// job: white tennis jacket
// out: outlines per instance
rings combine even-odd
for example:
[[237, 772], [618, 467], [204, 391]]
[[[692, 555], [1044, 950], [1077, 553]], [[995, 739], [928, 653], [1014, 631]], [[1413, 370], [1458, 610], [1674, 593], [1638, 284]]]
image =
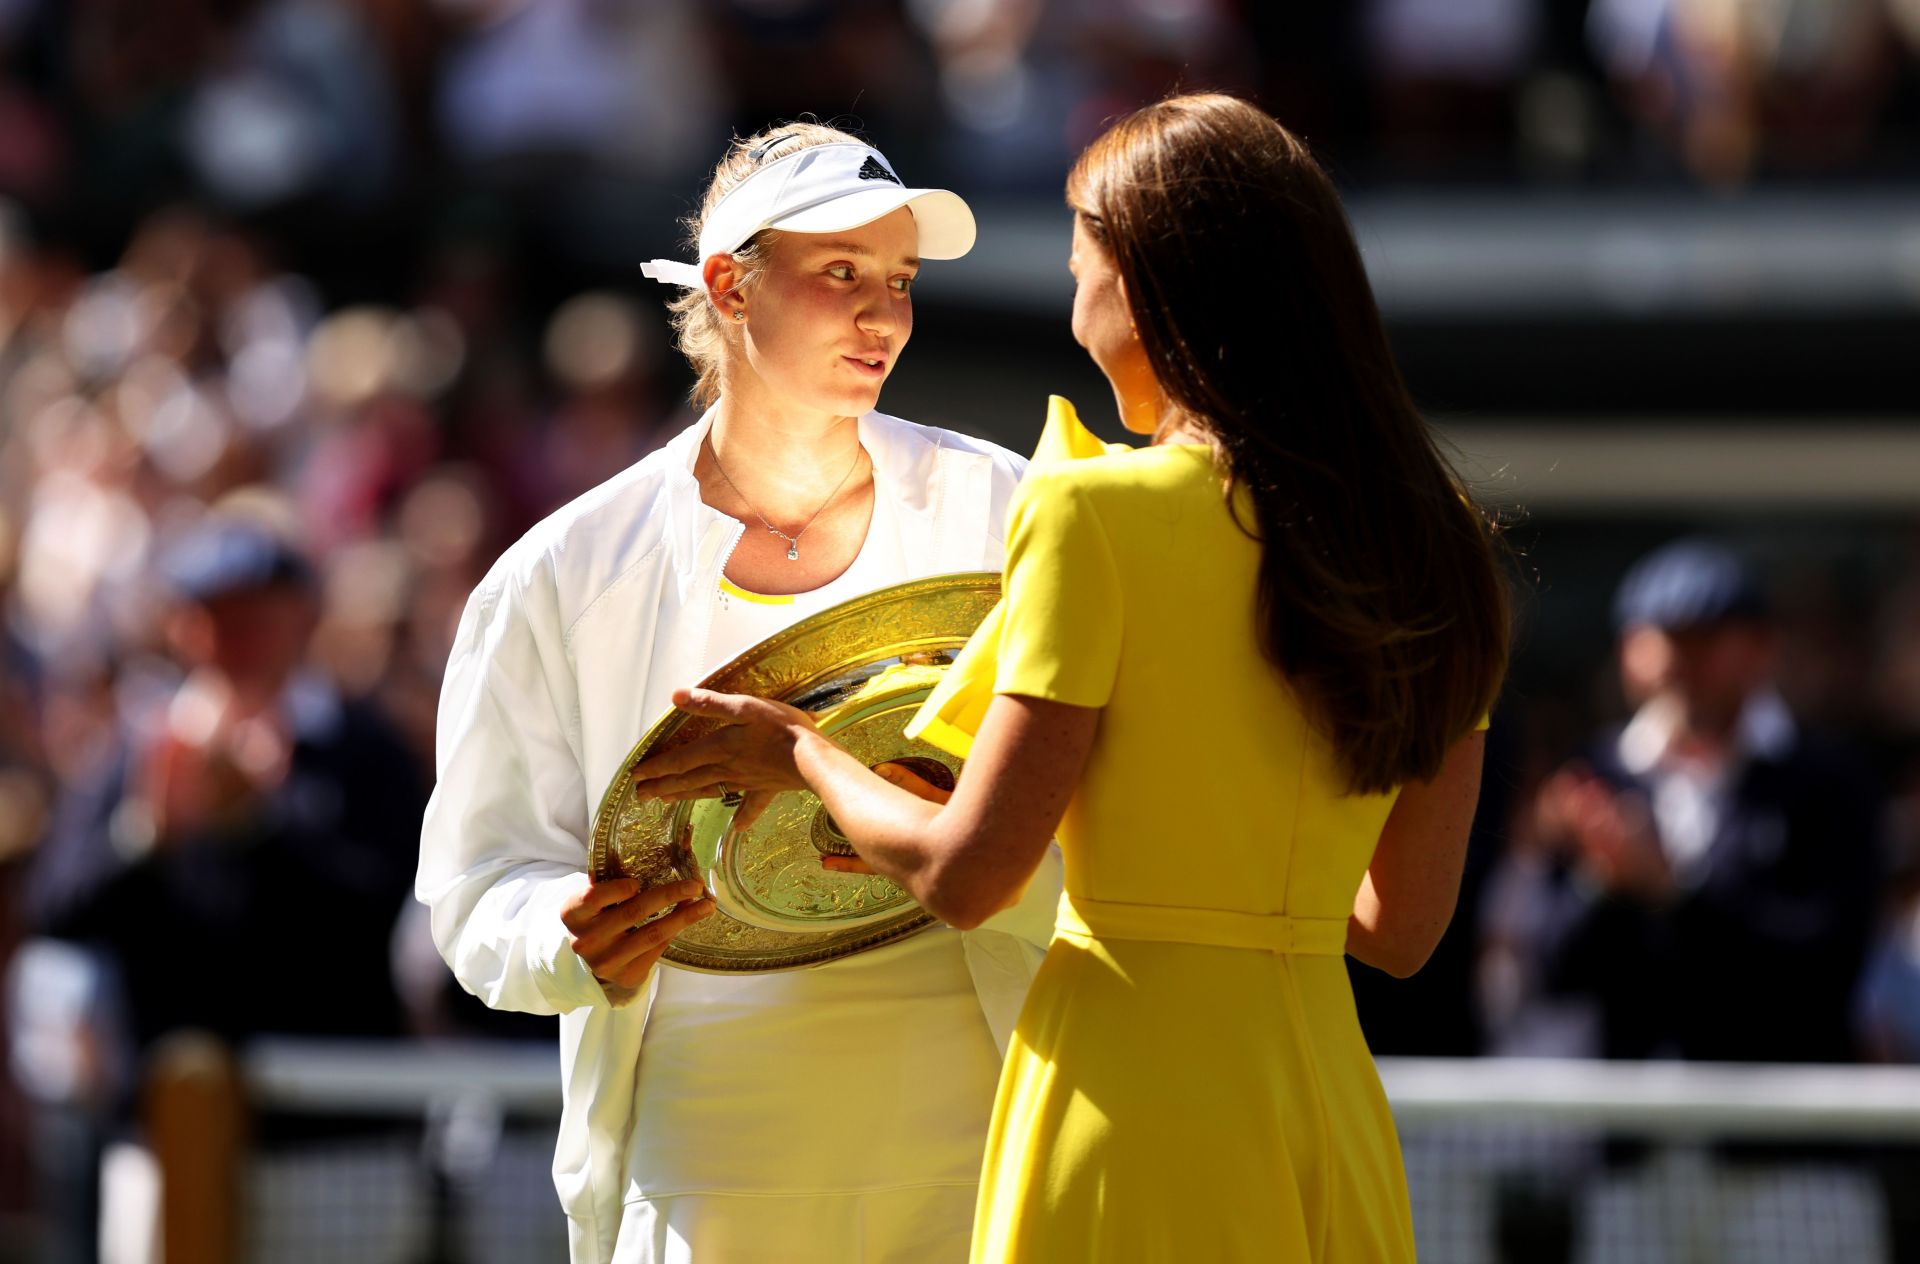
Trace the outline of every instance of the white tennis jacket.
[[[425, 815], [416, 894], [430, 909], [434, 940], [462, 986], [494, 1008], [560, 1015], [564, 1104], [553, 1171], [577, 1264], [602, 1264], [611, 1257], [621, 1215], [637, 1066], [654, 980], [636, 995], [609, 995], [572, 950], [559, 912], [587, 884], [591, 822], [601, 797], [643, 731], [669, 708], [672, 689], [697, 683], [709, 668], [708, 641], [723, 567], [745, 528], [702, 502], [691, 468], [712, 412], [668, 444], [540, 523], [503, 555], [467, 601], [445, 677], [437, 721], [437, 784]], [[872, 412], [859, 419], [860, 438], [873, 462], [876, 494], [894, 498], [905, 545], [919, 575], [1003, 568], [1006, 505], [1026, 462], [991, 443]], [[1055, 850], [1016, 905], [963, 938], [963, 950], [988, 1024], [1003, 1052], [1051, 933], [1062, 880]]]

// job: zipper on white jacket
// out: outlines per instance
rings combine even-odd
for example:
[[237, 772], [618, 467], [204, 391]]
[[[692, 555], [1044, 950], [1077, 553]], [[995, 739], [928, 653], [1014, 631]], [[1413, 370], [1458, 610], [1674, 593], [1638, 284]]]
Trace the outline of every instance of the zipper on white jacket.
[[[719, 584], [732, 555], [744, 538], [745, 524], [732, 519], [732, 538], [719, 552], [717, 564], [710, 574], [701, 576], [701, 589], [705, 622], [699, 661], [704, 673], [706, 664], [712, 663], [711, 641], [719, 595]], [[726, 518], [714, 511], [718, 517]]]

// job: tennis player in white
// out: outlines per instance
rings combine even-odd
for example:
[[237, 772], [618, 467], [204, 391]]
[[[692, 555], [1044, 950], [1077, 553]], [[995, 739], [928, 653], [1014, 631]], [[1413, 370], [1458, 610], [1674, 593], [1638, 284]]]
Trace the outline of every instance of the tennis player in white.
[[[699, 373], [700, 420], [664, 447], [553, 515], [508, 550], [469, 599], [448, 668], [438, 719], [438, 785], [426, 814], [417, 895], [431, 907], [435, 940], [463, 985], [494, 1007], [560, 1014], [565, 1103], [554, 1170], [577, 1264], [965, 1260], [982, 1152], [1002, 1051], [1051, 931], [1060, 873], [1052, 859], [1017, 905], [975, 932], [936, 928], [897, 944], [805, 971], [717, 977], [656, 965], [670, 935], [713, 911], [697, 886], [641, 893], [631, 881], [592, 882], [587, 871], [591, 816], [639, 734], [670, 707], [670, 695], [786, 625], [839, 600], [919, 576], [1002, 566], [1004, 509], [1024, 462], [992, 444], [873, 411], [913, 329], [912, 286], [922, 261], [964, 255], [976, 233], [967, 205], [952, 192], [905, 187], [883, 155], [842, 131], [793, 123], [732, 144], [706, 191], [693, 263], [653, 260], [646, 274], [685, 289], [673, 309], [681, 346]], [[631, 928], [677, 903], [672, 913], [638, 933]]]

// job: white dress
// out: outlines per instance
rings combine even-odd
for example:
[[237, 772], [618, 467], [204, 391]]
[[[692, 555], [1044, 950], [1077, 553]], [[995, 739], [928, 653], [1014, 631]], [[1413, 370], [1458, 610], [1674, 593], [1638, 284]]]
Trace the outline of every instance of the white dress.
[[[888, 947], [805, 970], [741, 976], [708, 975], [662, 966], [639, 1060], [635, 1122], [615, 1264], [729, 1264], [777, 1260], [782, 1264], [961, 1261], [967, 1254], [988, 1118], [1001, 1061], [964, 959], [959, 933], [940, 926]], [[910, 577], [887, 499], [880, 497], [862, 551], [847, 572], [819, 590], [790, 597], [758, 597], [724, 581], [710, 646], [711, 668], [818, 609]]]

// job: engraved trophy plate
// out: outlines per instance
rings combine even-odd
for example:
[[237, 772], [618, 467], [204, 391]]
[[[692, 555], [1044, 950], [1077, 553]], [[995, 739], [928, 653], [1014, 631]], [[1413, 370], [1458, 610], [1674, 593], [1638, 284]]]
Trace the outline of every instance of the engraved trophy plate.
[[[728, 841], [733, 809], [714, 799], [675, 803], [636, 799], [630, 769], [647, 755], [677, 748], [714, 732], [718, 723], [674, 710], [654, 724], [628, 756], [604, 796], [593, 825], [590, 862], [595, 880], [633, 876], [649, 887], [698, 876], [715, 895], [716, 913], [677, 935], [661, 959], [681, 968], [710, 973], [766, 972], [810, 966], [900, 940], [936, 923], [900, 886], [880, 876], [832, 873], [820, 867], [821, 854], [852, 851], [817, 797], [806, 791], [783, 792], [749, 830]], [[925, 743], [907, 740], [901, 731], [1000, 595], [1000, 575], [984, 572], [936, 576], [881, 589], [818, 612], [751, 648], [700, 683], [705, 689], [773, 698], [808, 712], [822, 731], [869, 766], [891, 761], [905, 763], [928, 780], [950, 790], [962, 761]]]

